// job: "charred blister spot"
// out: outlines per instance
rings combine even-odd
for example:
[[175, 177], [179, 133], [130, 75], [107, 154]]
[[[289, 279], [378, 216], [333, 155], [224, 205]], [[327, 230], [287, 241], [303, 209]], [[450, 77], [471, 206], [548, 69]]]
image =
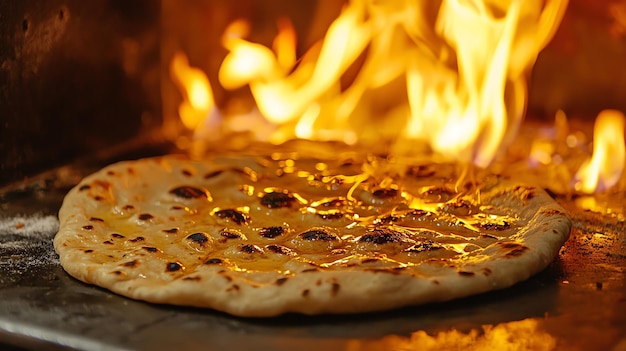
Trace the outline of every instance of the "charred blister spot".
[[344, 214], [338, 211], [321, 211], [317, 212], [317, 214], [319, 217], [325, 220], [333, 220], [340, 219], [344, 217]]
[[505, 257], [509, 258], [518, 257], [524, 254], [528, 249], [527, 247], [523, 246], [517, 248], [512, 250], [505, 254]]
[[340, 288], [340, 284], [335, 282], [333, 282], [331, 288], [331, 294], [332, 296], [336, 296], [339, 292]]
[[275, 208], [291, 207], [296, 200], [294, 196], [288, 193], [282, 192], [270, 192], [263, 195], [261, 199], [261, 204], [264, 206], [272, 209]]
[[496, 231], [501, 231], [506, 230], [511, 228], [511, 224], [506, 221], [501, 222], [503, 223], [483, 223], [477, 224], [477, 226], [485, 230]]
[[177, 205], [173, 205], [175, 206], [170, 207], [170, 209], [175, 210], [183, 210], [185, 207]]
[[435, 171], [433, 167], [428, 165], [419, 165], [415, 166], [412, 166], [408, 168], [406, 174], [413, 177], [429, 177], [435, 174]]
[[385, 188], [383, 189], [378, 189], [376, 190], [372, 193], [375, 197], [383, 199], [386, 198], [390, 198], [394, 197], [398, 194], [398, 190], [397, 189], [389, 188]]
[[346, 167], [351, 166], [357, 163], [357, 160], [356, 160], [352, 158], [346, 158], [346, 159], [341, 161], [339, 164], [340, 167]]
[[239, 250], [242, 252], [250, 254], [259, 253], [261, 252], [261, 250], [258, 246], [251, 244], [244, 244], [240, 246], [239, 245]]
[[521, 192], [520, 198], [523, 200], [529, 200], [535, 197], [536, 197], [535, 188], [522, 186], [516, 186], [513, 191], [520, 192]]
[[79, 191], [83, 191], [88, 190], [92, 187], [89, 185], [83, 185], [79, 187]]
[[85, 250], [84, 249], [84, 253], [91, 253], [95, 250], [89, 249]]
[[123, 207], [121, 208], [126, 211], [133, 210], [135, 207], [132, 205], [126, 205]]
[[94, 200], [96, 201], [100, 201], [104, 200], [104, 197], [100, 196], [101, 195], [96, 195], [95, 197], [94, 195]]
[[123, 264], [123, 266], [132, 268], [137, 266], [139, 262], [138, 260], [132, 260], [134, 261], [130, 261]]
[[482, 271], [483, 275], [488, 276], [492, 274], [492, 270], [486, 267], [481, 270], [481, 273]]
[[510, 242], [506, 242], [502, 243], [498, 243], [499, 246], [505, 249], [513, 249], [521, 247], [525, 247], [524, 246], [518, 243]]
[[439, 285], [441, 283], [437, 280], [432, 280], [431, 282], [436, 285]]
[[179, 228], [177, 227], [173, 227], [175, 228], [165, 229], [163, 231], [164, 233], [171, 234], [175, 234], [179, 232]]
[[210, 258], [203, 262], [203, 264], [210, 265], [218, 265], [223, 263], [223, 260], [219, 258]]
[[271, 244], [264, 247], [271, 252], [278, 254], [284, 255], [288, 255], [292, 253], [292, 250], [284, 246], [280, 245]]
[[247, 215], [244, 213], [240, 211], [233, 209], [223, 209], [225, 210], [220, 210], [216, 212], [215, 213], [216, 216], [223, 219], [229, 219], [235, 223], [240, 225], [246, 223], [249, 219]]
[[299, 235], [302, 239], [310, 241], [335, 241], [339, 240], [338, 236], [324, 228], [314, 228], [310, 230], [305, 232], [304, 232]]
[[240, 289], [240, 287], [238, 285], [234, 284], [233, 285], [229, 287], [226, 291], [231, 292], [235, 291], [239, 291]]
[[106, 174], [111, 176], [115, 175], [115, 172], [111, 170], [110, 170], [106, 172]]
[[371, 257], [369, 258], [365, 258], [360, 261], [363, 263], [371, 263], [380, 261], [380, 259], [375, 257]]
[[173, 189], [168, 192], [176, 196], [187, 199], [199, 199], [203, 198], [208, 199], [208, 193], [202, 189], [190, 186], [181, 186]]
[[92, 217], [88, 220], [95, 222], [104, 222], [104, 220], [100, 218], [96, 217]]
[[456, 201], [445, 204], [442, 209], [444, 211], [451, 214], [465, 216], [469, 215], [473, 213], [477, 210], [475, 206], [468, 201], [463, 199], [457, 199]]
[[182, 279], [185, 281], [200, 281], [201, 279], [202, 278], [198, 276], [195, 276], [191, 277], [186, 277]]
[[396, 275], [398, 275], [402, 273], [403, 267], [391, 267], [387, 268], [368, 268], [364, 269], [364, 271], [376, 273], [386, 273]]
[[112, 232], [111, 237], [116, 238], [125, 238], [125, 236], [121, 234], [117, 233], [113, 233]]
[[142, 248], [142, 249], [150, 253], [155, 253], [159, 251], [158, 249], [154, 247], [149, 247], [145, 246], [143, 247]]
[[131, 167], [128, 167], [127, 169], [127, 173], [133, 175], [131, 174], [135, 174], [135, 169]]
[[241, 168], [235, 167], [231, 167], [233, 168], [228, 169], [228, 171], [234, 172], [245, 176], [251, 180], [252, 181], [257, 181], [259, 177], [257, 173], [251, 169], [247, 167]]
[[113, 241], [107, 240], [102, 243], [108, 245], [112, 245], [115, 243], [111, 242]]
[[383, 229], [375, 229], [362, 236], [359, 240], [359, 242], [364, 243], [385, 244], [387, 243], [400, 242], [404, 240], [406, 236], [400, 232], [390, 229], [385, 228]]
[[154, 218], [154, 216], [148, 213], [143, 213], [138, 216], [138, 218], [139, 220], [146, 221]]
[[315, 182], [319, 182], [317, 184], [318, 184], [323, 181], [324, 177], [324, 175], [320, 173], [315, 173], [311, 176], [310, 174], [308, 180], [313, 181], [308, 184], [316, 184]]
[[181, 172], [181, 174], [187, 177], [192, 177], [193, 175], [193, 174], [190, 170], [184, 169]]
[[168, 262], [166, 265], [166, 271], [168, 272], [172, 272], [179, 271], [183, 269], [183, 267], [180, 263], [176, 262]]
[[373, 222], [376, 224], [388, 224], [397, 222], [402, 218], [395, 216], [397, 215], [390, 214], [383, 217], [379, 218], [378, 218]]
[[412, 252], [416, 253], [435, 250], [441, 249], [442, 247], [438, 244], [430, 240], [424, 240], [406, 249], [407, 252]]
[[270, 226], [272, 227], [267, 227], [260, 229], [259, 233], [262, 237], [269, 238], [271, 239], [281, 235], [285, 232], [285, 228], [281, 226]]
[[145, 238], [141, 236], [139, 236], [129, 240], [131, 242], [140, 242], [145, 241]]
[[306, 289], [302, 291], [301, 295], [303, 298], [307, 298], [309, 296], [310, 292], [310, 290], [308, 289]]
[[403, 215], [404, 219], [417, 220], [424, 217], [425, 216], [429, 215], [430, 212], [420, 209], [411, 209], [410, 211]]
[[475, 274], [474, 272], [468, 271], [464, 271], [461, 270], [457, 271], [458, 274], [462, 276], [469, 277], [474, 276]]
[[205, 174], [204, 179], [210, 179], [215, 177], [223, 173], [223, 170], [218, 170]]
[[229, 273], [225, 270], [221, 270], [217, 272], [227, 281], [230, 282], [234, 279], [226, 273]]
[[342, 199], [335, 199], [328, 201], [324, 202], [319, 205], [320, 207], [329, 208], [341, 207], [345, 206], [346, 202], [346, 200]]
[[541, 214], [548, 217], [560, 215], [564, 215], [563, 212], [560, 211], [555, 209], [551, 209], [551, 210], [542, 211]]
[[[314, 268], [308, 268], [301, 271], [300, 273], [304, 273], [319, 272], [322, 270], [314, 266]], [[320, 283], [316, 285], [320, 285], [321, 283], [321, 281], [317, 281]]]
[[119, 276], [125, 276], [126, 274], [127, 273], [117, 270], [115, 271], [114, 271], [111, 273]]
[[427, 196], [435, 199], [438, 201], [447, 201], [451, 198], [454, 197], [455, 193], [453, 190], [443, 187], [435, 187], [428, 189], [425, 193]]
[[345, 249], [340, 248], [338, 249], [334, 249], [330, 251], [331, 255], [342, 255], [347, 253], [347, 250]]
[[490, 239], [494, 240], [498, 240], [499, 239], [495, 236], [489, 234], [485, 234], [483, 233], [479, 235], [479, 238]]
[[187, 239], [198, 244], [202, 245], [208, 242], [208, 238], [205, 233], [197, 232], [198, 233], [189, 234], [191, 235], [187, 236]]
[[238, 231], [233, 229], [222, 229], [219, 234], [227, 240], [230, 239], [240, 239], [242, 238], [242, 234]]
[[92, 225], [86, 225], [82, 227], [82, 229], [87, 230], [93, 230], [94, 228], [94, 226]]
[[284, 284], [288, 279], [287, 277], [280, 277], [282, 278], [278, 278], [275, 282], [276, 285], [280, 286]]
[[508, 242], [504, 243], [499, 243], [499, 246], [503, 249], [507, 251], [504, 255], [504, 257], [508, 258], [512, 258], [521, 256], [521, 255], [525, 253], [528, 249], [529, 248], [521, 244], [512, 242]]

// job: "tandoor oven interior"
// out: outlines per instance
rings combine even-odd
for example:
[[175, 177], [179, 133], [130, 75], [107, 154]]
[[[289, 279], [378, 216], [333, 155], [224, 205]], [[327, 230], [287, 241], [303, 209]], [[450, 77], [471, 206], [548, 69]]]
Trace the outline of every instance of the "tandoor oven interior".
[[[341, 9], [341, 3], [333, 0], [282, 1], [203, 1], [145, 0], [129, 1], [32, 0], [0, 3], [0, 311], [0, 348], [31, 349], [47, 348], [62, 349], [170, 349], [175, 346], [196, 349], [227, 347], [231, 349], [295, 349], [364, 350], [406, 348], [428, 344], [440, 349], [466, 346], [509, 346], [523, 349], [524, 339], [544, 340], [545, 348], [626, 350], [626, 232], [624, 222], [626, 182], [623, 177], [610, 189], [590, 196], [541, 183], [574, 219], [573, 233], [558, 257], [545, 272], [510, 289], [448, 303], [366, 315], [309, 317], [287, 316], [264, 321], [240, 319], [209, 311], [157, 306], [131, 301], [73, 280], [61, 270], [51, 244], [56, 229], [54, 219], [66, 191], [83, 176], [113, 161], [185, 151], [178, 136], [185, 134], [176, 112], [182, 97], [170, 77], [170, 63], [176, 50], [185, 51], [191, 65], [204, 69], [211, 81], [216, 80], [218, 68], [227, 52], [221, 45], [221, 34], [234, 19], [245, 18], [251, 22], [250, 40], [268, 44], [275, 33], [275, 23], [282, 17], [290, 17], [298, 36], [298, 54], [319, 38]], [[513, 148], [528, 149], [547, 133], [560, 131], [591, 140], [595, 116], [603, 109], [626, 111], [626, 0], [570, 0], [565, 16], [553, 40], [539, 56], [530, 78], [528, 108]], [[549, 164], [528, 171], [529, 179], [536, 180], [557, 169]], [[224, 104], [236, 93], [215, 89], [216, 105]], [[551, 151], [558, 154], [558, 144]], [[497, 341], [498, 335], [508, 341]]]

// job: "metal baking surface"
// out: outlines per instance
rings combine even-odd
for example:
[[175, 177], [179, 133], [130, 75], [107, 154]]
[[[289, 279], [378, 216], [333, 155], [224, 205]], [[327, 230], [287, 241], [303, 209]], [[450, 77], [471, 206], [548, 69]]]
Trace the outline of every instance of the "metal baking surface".
[[[156, 305], [131, 300], [80, 282], [67, 275], [60, 266], [52, 246], [57, 224], [55, 218], [66, 191], [84, 175], [94, 170], [93, 166], [72, 166], [55, 170], [36, 179], [0, 193], [0, 345], [0, 349], [14, 347], [18, 349], [145, 350], [199, 349], [258, 350], [347, 350], [471, 348], [470, 345], [492, 349], [541, 346], [545, 349], [582, 350], [626, 350], [626, 229], [622, 215], [606, 215], [580, 208], [573, 199], [557, 198], [576, 220], [572, 236], [550, 267], [531, 279], [508, 289], [445, 303], [407, 308], [381, 313], [340, 316], [310, 316], [291, 315], [267, 319], [243, 319], [209, 310]], [[624, 193], [618, 193], [614, 202], [626, 203]]]

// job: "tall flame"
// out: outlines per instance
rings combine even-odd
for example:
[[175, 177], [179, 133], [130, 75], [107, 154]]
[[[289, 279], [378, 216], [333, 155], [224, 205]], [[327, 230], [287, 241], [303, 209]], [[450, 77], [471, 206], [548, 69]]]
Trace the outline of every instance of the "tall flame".
[[[218, 78], [223, 88], [232, 89], [248, 86], [263, 117], [278, 126], [269, 139], [277, 144], [291, 138], [340, 140], [350, 144], [360, 141], [401, 140], [403, 144], [426, 143], [433, 151], [450, 159], [487, 166], [514, 134], [523, 116], [527, 95], [526, 77], [539, 52], [552, 37], [565, 11], [568, 0], [353, 0], [348, 2], [323, 39], [297, 60], [295, 31], [288, 20], [279, 21], [279, 31], [271, 48], [245, 40], [249, 27], [247, 22], [239, 20], [232, 23], [222, 37], [222, 43], [229, 51], [220, 68]], [[189, 105], [195, 106], [189, 84], [186, 88]], [[172, 66], [185, 66], [178, 56]], [[180, 77], [181, 70], [172, 69], [175, 76]], [[205, 114], [206, 107], [202, 107], [197, 114]]]
[[208, 116], [210, 111], [214, 106], [214, 100], [212, 91], [207, 76], [199, 69], [190, 67], [187, 57], [181, 53], [174, 54], [174, 56], [170, 65], [171, 74], [180, 91], [184, 93], [184, 100], [179, 109], [179, 115], [184, 125], [189, 129], [196, 129], [204, 119]]
[[623, 171], [626, 159], [626, 154], [624, 140], [624, 135], [625, 117], [621, 112], [614, 110], [604, 110], [597, 117], [594, 128], [594, 147], [592, 156], [580, 168], [575, 177], [576, 182], [574, 186], [576, 190], [585, 193], [592, 193], [596, 191], [602, 191], [606, 190], [618, 182]]

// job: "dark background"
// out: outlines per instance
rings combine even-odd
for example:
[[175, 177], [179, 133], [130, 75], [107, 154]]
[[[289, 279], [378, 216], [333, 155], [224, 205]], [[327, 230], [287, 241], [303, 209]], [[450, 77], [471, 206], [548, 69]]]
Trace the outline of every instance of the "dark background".
[[149, 0], [130, 1], [120, 0], [48, 0], [44, 1], [30, 0], [13, 1], [1, 0], [0, 6], [0, 185], [17, 180], [45, 169], [112, 146], [160, 124], [159, 43], [160, 2]]

